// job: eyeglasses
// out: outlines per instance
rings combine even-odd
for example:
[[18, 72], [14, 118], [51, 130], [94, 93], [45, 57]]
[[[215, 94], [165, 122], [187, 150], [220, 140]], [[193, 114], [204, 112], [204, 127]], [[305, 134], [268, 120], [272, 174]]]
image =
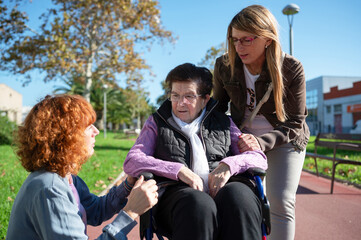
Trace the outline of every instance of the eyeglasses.
[[192, 94], [188, 94], [181, 96], [178, 94], [174, 93], [170, 93], [169, 101], [170, 100], [172, 102], [176, 102], [183, 101], [184, 97], [185, 98], [187, 103], [191, 104], [195, 102], [195, 100], [199, 97], [203, 95]]
[[257, 37], [256, 35], [255, 37], [251, 38], [253, 37], [245, 37], [241, 38], [229, 37], [230, 42], [235, 46], [239, 43], [243, 46], [248, 46], [252, 45], [253, 41], [258, 38]]

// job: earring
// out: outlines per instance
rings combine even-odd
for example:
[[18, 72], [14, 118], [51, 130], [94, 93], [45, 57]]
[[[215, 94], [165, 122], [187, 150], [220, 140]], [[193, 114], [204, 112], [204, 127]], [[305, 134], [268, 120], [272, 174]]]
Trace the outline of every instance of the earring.
[[267, 46], [266, 44], [265, 49], [267, 49], [268, 45]]

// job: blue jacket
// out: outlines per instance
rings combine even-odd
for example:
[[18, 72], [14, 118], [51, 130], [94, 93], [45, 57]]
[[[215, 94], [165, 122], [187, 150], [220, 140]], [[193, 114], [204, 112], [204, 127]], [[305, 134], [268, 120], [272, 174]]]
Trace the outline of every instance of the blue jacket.
[[[85, 226], [81, 218], [76, 201], [74, 197], [67, 178], [64, 178], [55, 173], [43, 171], [36, 171], [29, 174], [18, 193], [12, 208], [6, 239], [10, 240], [29, 239], [88, 239], [85, 233]], [[73, 182], [79, 194], [80, 201], [86, 210], [87, 216], [87, 223], [90, 225], [98, 225], [107, 220], [120, 211], [125, 206], [128, 193], [122, 185], [112, 188], [107, 195], [100, 197], [90, 193], [88, 188], [84, 181], [79, 177], [73, 175]], [[137, 223], [124, 212], [122, 210], [113, 222], [104, 227], [103, 232], [98, 238], [103, 240], [112, 239], [123, 240], [128, 238], [126, 236]]]

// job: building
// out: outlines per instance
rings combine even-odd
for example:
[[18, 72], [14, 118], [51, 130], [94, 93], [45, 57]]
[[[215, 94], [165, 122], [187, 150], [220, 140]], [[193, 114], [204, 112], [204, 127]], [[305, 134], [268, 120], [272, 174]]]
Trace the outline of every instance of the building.
[[349, 133], [356, 121], [361, 119], [361, 77], [346, 77], [326, 76], [322, 76], [317, 78], [306, 81], [306, 103], [309, 113], [309, 115], [306, 120], [311, 132], [311, 135], [315, 135], [320, 132]]
[[19, 125], [21, 124], [22, 120], [22, 95], [6, 85], [2, 83], [0, 83], [0, 114], [8, 116], [9, 120], [15, 122]]

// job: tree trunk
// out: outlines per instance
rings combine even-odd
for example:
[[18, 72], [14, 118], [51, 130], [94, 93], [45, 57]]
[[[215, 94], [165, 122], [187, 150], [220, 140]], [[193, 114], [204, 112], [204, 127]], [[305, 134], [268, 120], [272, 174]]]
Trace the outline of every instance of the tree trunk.
[[89, 102], [90, 102], [90, 94], [92, 82], [92, 78], [87, 76], [86, 75], [85, 89], [84, 87], [83, 97]]
[[94, 57], [94, 52], [89, 59], [88, 63], [87, 64], [86, 72], [85, 86], [83, 94], [83, 97], [89, 102], [90, 102], [90, 98], [92, 83], [92, 65]]

